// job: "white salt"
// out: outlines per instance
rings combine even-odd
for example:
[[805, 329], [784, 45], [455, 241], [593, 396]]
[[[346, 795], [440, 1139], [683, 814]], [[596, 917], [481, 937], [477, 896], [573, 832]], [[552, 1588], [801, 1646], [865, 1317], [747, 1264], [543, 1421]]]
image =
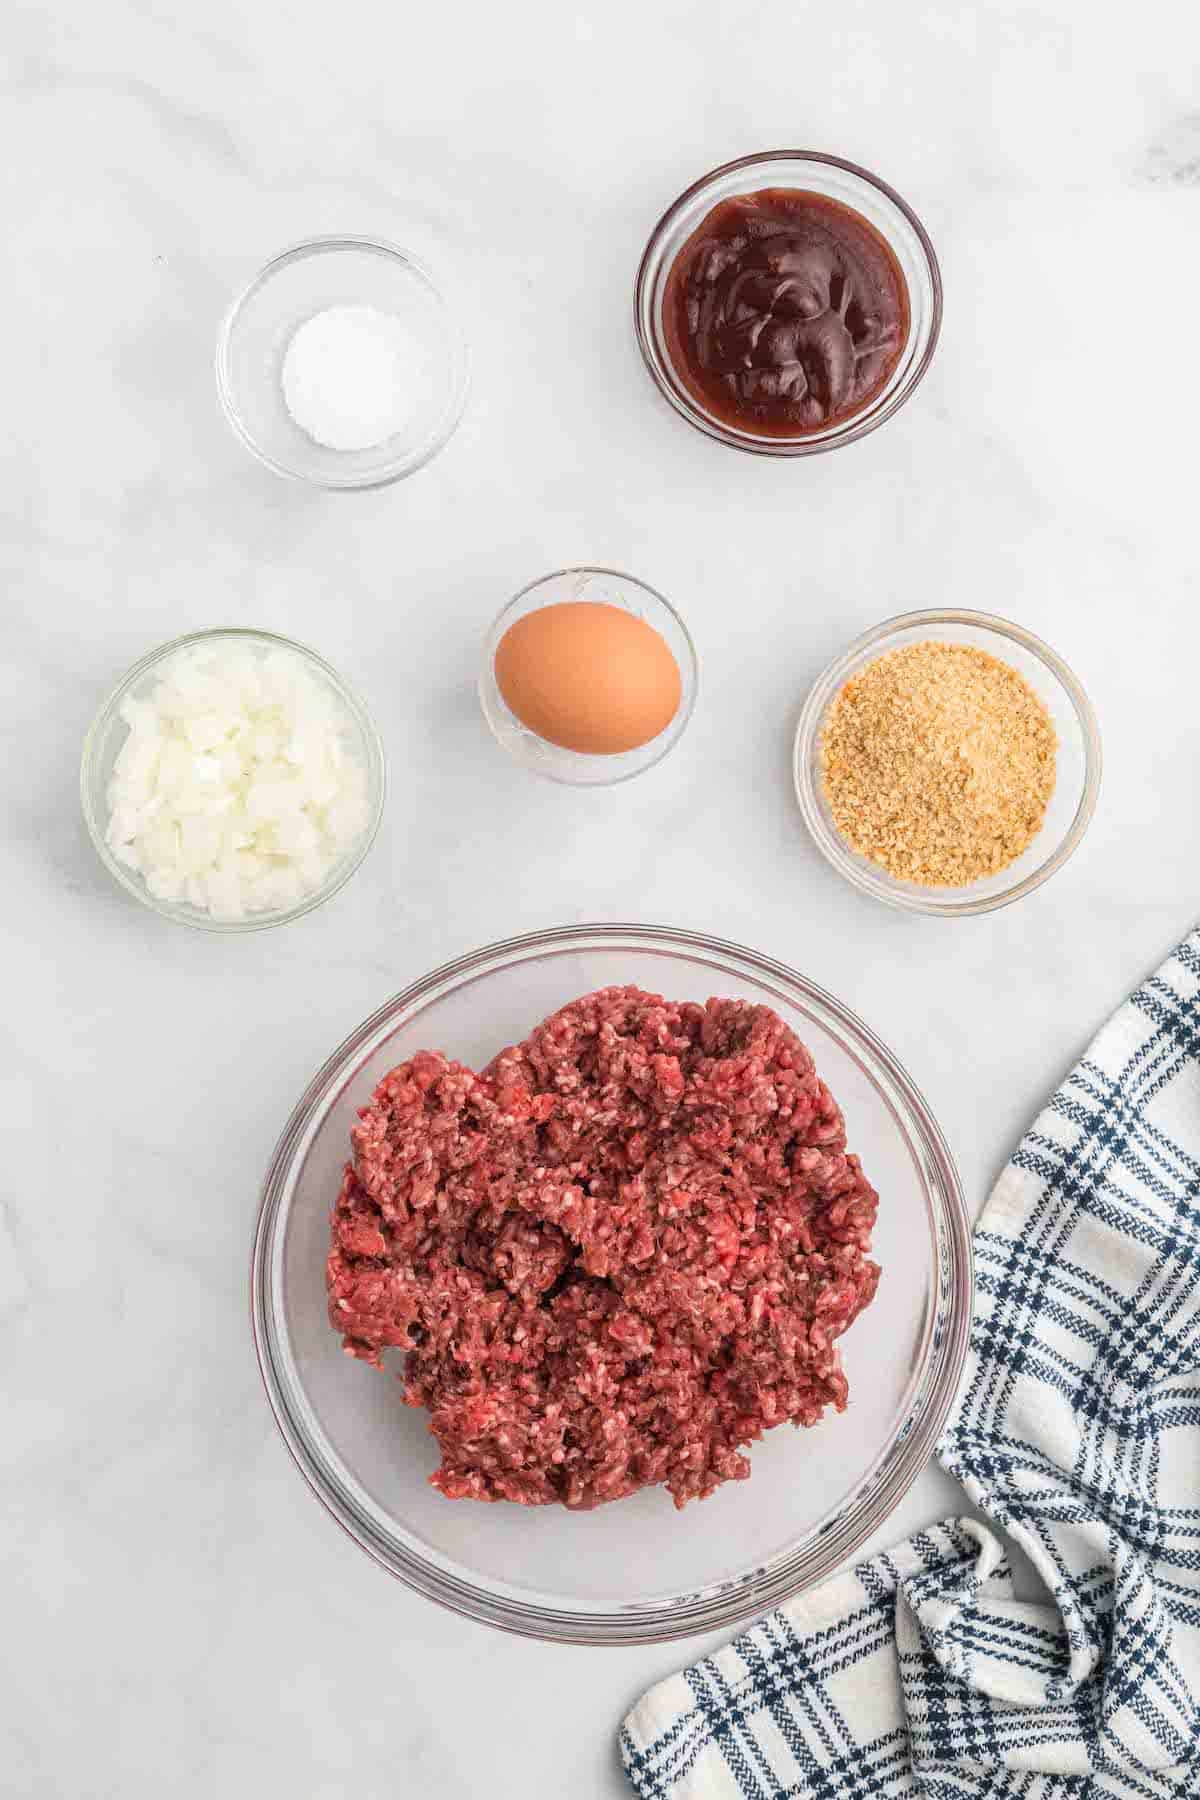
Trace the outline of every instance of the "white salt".
[[367, 305], [335, 305], [306, 320], [293, 334], [282, 361], [281, 386], [286, 407], [297, 426], [321, 446], [342, 451], [355, 451], [375, 447], [402, 430], [412, 417], [426, 375], [427, 351], [403, 319]]

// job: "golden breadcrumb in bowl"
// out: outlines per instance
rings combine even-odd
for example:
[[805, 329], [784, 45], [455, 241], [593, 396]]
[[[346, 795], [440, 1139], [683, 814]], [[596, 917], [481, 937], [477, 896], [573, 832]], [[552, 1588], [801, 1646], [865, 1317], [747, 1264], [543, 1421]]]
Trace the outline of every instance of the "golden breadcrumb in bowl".
[[815, 842], [835, 868], [859, 889], [904, 910], [957, 916], [995, 910], [1031, 892], [1062, 866], [1079, 845], [1096, 806], [1101, 774], [1100, 740], [1095, 714], [1078, 679], [1060, 657], [1035, 635], [1000, 617], [967, 610], [928, 610], [891, 618], [860, 637], [819, 677], [805, 703], [794, 740], [794, 779], [801, 810]]

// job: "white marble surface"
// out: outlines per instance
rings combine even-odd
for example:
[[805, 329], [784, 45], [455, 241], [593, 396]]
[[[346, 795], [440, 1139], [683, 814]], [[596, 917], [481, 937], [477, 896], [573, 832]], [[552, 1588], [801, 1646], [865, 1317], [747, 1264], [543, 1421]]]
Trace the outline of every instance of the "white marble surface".
[[[617, 1800], [613, 1731], [626, 1704], [689, 1647], [587, 1653], [518, 1642], [453, 1618], [389, 1582], [325, 1520], [287, 1461], [261, 1395], [247, 1331], [247, 1261], [260, 1172], [298, 1090], [332, 1046], [389, 992], [452, 953], [537, 924], [613, 916], [706, 927], [790, 960], [853, 1004], [908, 1062], [946, 1125], [975, 1205], [1036, 1105], [1105, 1013], [1196, 917], [1198, 864], [1195, 294], [1200, 290], [1200, 14], [1171, 0], [1121, 10], [1042, 0], [1014, 9], [856, 0], [831, 8], [632, 4], [417, 7], [174, 0], [10, 1], [0, 24], [5, 192], [0, 320], [5, 328], [3, 834], [7, 897], [0, 1100], [7, 1144], [0, 1244], [4, 1792], [14, 1796], [300, 1795], [322, 1800], [501, 1795]], [[1022, 906], [963, 924], [894, 915], [842, 887], [803, 838], [787, 781], [789, 731], [808, 681], [848, 637], [889, 612], [942, 600], [997, 609], [1041, 631], [1081, 672], [1103, 723], [1107, 769], [1099, 816], [1073, 865]], [[727, 156], [795, 142], [844, 153], [886, 174], [923, 213], [944, 261], [947, 325], [927, 385], [891, 425], [854, 448], [792, 466], [738, 456], [688, 431], [653, 395], [628, 325], [631, 279], [648, 227], [683, 184]], [[144, 649], [184, 630], [221, 622], [263, 624], [313, 642], [366, 689], [387, 738], [394, 786], [380, 845], [342, 898], [284, 932], [224, 941], [162, 924], [113, 888], [86, 843], [75, 794], [79, 743], [102, 690]], [[376, 495], [323, 497], [277, 481], [249, 462], [220, 419], [210, 370], [216, 322], [232, 291], [270, 252], [301, 235], [376, 231], [416, 249], [461, 282], [475, 354], [474, 397], [452, 446], [415, 480]], [[545, 568], [590, 559], [642, 573], [685, 609], [706, 659], [702, 708], [678, 753], [628, 789], [584, 794], [543, 785], [505, 761], [486, 734], [471, 692], [480, 632], [503, 598]], [[931, 1472], [882, 1534], [890, 1539], [954, 1503]]]

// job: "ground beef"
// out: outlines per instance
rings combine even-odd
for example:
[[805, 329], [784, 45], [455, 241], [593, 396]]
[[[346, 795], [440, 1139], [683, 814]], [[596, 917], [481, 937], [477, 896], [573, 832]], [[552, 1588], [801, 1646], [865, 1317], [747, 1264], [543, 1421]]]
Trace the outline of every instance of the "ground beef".
[[353, 1156], [334, 1209], [328, 1276], [330, 1319], [351, 1354], [379, 1367], [389, 1346], [405, 1351], [404, 1399], [427, 1410], [443, 1456], [432, 1482], [447, 1497], [588, 1508], [661, 1482], [679, 1507], [751, 1472], [739, 1450], [782, 1421], [811, 1426], [829, 1405], [844, 1410], [848, 1389], [834, 1341], [873, 1297], [880, 1272], [867, 1255], [878, 1199], [846, 1145], [842, 1115], [804, 1046], [771, 1009], [731, 999], [678, 1005], [634, 988], [606, 988], [569, 1004], [479, 1074], [434, 1052], [422, 1052], [384, 1077], [352, 1131]]

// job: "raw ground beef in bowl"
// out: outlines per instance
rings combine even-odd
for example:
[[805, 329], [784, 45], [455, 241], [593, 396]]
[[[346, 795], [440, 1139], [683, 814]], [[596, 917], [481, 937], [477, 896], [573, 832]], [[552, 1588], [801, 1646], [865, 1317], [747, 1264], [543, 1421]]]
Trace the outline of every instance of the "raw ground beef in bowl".
[[843, 1116], [804, 1046], [771, 1008], [735, 999], [676, 1004], [633, 987], [607, 987], [566, 1005], [478, 1073], [435, 1052], [420, 1052], [383, 1078], [351, 1131], [353, 1153], [334, 1210], [327, 1272], [330, 1318], [350, 1354], [381, 1367], [385, 1350], [403, 1351], [404, 1399], [426, 1409], [443, 1458], [431, 1481], [447, 1497], [587, 1508], [662, 1483], [679, 1507], [751, 1472], [742, 1449], [777, 1424], [810, 1425], [848, 1399], [836, 1341], [874, 1296], [880, 1272], [868, 1255], [878, 1198], [846, 1144]]

